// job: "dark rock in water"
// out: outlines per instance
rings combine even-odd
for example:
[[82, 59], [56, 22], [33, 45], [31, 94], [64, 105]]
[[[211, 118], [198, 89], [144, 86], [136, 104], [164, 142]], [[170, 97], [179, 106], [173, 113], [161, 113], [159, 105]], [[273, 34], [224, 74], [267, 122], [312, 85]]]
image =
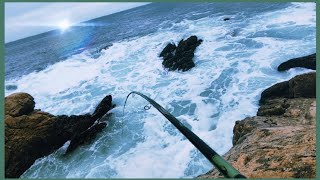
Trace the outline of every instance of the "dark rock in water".
[[291, 59], [283, 63], [278, 66], [278, 71], [283, 71], [291, 69], [289, 68], [301, 67], [309, 69], [316, 70], [316, 54], [312, 54], [307, 56]]
[[94, 125], [88, 129], [84, 131], [79, 134], [75, 135], [72, 139], [69, 146], [68, 147], [65, 154], [67, 154], [73, 151], [79, 146], [81, 145], [90, 143], [97, 135], [100, 132], [105, 128], [107, 124], [105, 122], [101, 122]]
[[230, 18], [225, 18], [222, 20], [226, 21], [230, 20]]
[[17, 88], [17, 86], [15, 85], [7, 85], [5, 86], [6, 90], [10, 91], [11, 90], [16, 90]]
[[176, 45], [174, 44], [169, 43], [163, 50], [160, 54], [160, 57], [163, 57], [168, 54], [172, 54], [176, 48]]
[[115, 106], [113, 105], [112, 104], [112, 97], [113, 96], [109, 95], [105, 97], [104, 97], [100, 103], [99, 103], [94, 112], [92, 115], [92, 118], [95, 120], [99, 119], [104, 115]]
[[[110, 105], [112, 100], [111, 96], [106, 96], [107, 108], [96, 109], [94, 119], [90, 114], [66, 116], [66, 115], [55, 116], [39, 110], [34, 110], [35, 103], [33, 97], [26, 93], [15, 93], [5, 97], [5, 178], [17, 178], [34, 163], [36, 159], [46, 156], [50, 154], [62, 146], [66, 142], [72, 139], [75, 135], [80, 134], [85, 131], [94, 124], [96, 120], [102, 117], [107, 111], [106, 110], [111, 108]], [[106, 103], [103, 99], [102, 102]]]
[[171, 71], [175, 70], [179, 70], [186, 71], [190, 69], [195, 66], [194, 61], [193, 63], [194, 52], [197, 46], [201, 45], [202, 39], [198, 40], [197, 36], [192, 36], [185, 40], [182, 39], [177, 46], [175, 44], [171, 44], [171, 43], [166, 46], [160, 54], [160, 57], [163, 57], [164, 60], [162, 64]]
[[[99, 122], [88, 129], [81, 131], [73, 137], [67, 149], [66, 154], [70, 153], [71, 152], [77, 148], [79, 146], [88, 143], [93, 139], [95, 138], [98, 133], [102, 131], [102, 130], [106, 125], [107, 124], [103, 122]], [[106, 113], [112, 109], [115, 105], [112, 104], [112, 97], [113, 96], [109, 95], [105, 97], [104, 97], [100, 103], [99, 103], [94, 112], [91, 116], [91, 119], [94, 121], [101, 119]]]
[[316, 72], [311, 72], [313, 73], [309, 73], [295, 76], [295, 77], [288, 81], [283, 81], [285, 82], [278, 83], [263, 91], [261, 95], [260, 103], [264, 103], [265, 100], [269, 99], [280, 98], [278, 97], [287, 98], [296, 98], [300, 97], [309, 98], [315, 98], [316, 96]]

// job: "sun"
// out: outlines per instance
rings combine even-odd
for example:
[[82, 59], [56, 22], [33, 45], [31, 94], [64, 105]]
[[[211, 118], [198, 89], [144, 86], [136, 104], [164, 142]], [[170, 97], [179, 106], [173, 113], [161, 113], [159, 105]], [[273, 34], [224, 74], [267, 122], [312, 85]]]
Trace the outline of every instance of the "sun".
[[68, 20], [65, 20], [61, 21], [58, 25], [58, 26], [61, 30], [65, 30], [69, 28], [71, 25], [69, 21]]

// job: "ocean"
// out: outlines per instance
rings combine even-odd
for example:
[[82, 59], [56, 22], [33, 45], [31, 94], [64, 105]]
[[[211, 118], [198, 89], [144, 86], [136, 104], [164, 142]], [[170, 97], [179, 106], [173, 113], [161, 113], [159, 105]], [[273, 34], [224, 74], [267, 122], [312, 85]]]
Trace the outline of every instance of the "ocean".
[[[123, 107], [126, 96], [132, 91], [138, 91], [151, 97], [170, 112], [215, 150], [222, 155], [232, 147], [233, 128], [235, 121], [256, 115], [261, 92], [275, 83], [287, 80], [297, 75], [311, 71], [299, 67], [285, 72], [278, 72], [276, 68], [279, 64], [292, 58], [308, 55], [316, 52], [316, 3], [152, 3], [146, 5], [102, 17], [78, 24], [65, 31], [56, 30], [5, 44], [5, 96], [17, 92], [27, 92], [35, 98], [36, 108], [57, 115], [83, 114], [92, 112], [101, 99], [110, 93], [113, 97], [113, 102], [117, 105], [113, 110], [108, 126], [96, 138], [92, 143], [79, 148], [67, 156], [63, 155], [69, 142], [50, 155], [39, 159], [20, 177], [25, 178], [185, 178], [192, 178], [209, 171], [212, 167], [205, 157], [154, 108], [145, 111], [144, 106], [149, 104], [139, 96], [130, 97], [123, 114]], [[159, 54], [166, 45], [171, 42], [177, 43], [182, 39], [195, 35], [204, 41], [196, 48], [194, 60], [196, 66], [187, 72], [168, 71], [163, 68]]]

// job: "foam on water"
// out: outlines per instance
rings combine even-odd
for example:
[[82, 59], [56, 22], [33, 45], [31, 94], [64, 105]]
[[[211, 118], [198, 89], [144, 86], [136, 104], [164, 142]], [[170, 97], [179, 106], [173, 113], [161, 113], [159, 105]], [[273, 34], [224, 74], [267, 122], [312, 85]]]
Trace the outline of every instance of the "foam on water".
[[[255, 115], [258, 107], [257, 103], [261, 92], [272, 84], [289, 79], [296, 75], [310, 71], [298, 68], [279, 73], [276, 69], [277, 65], [290, 58], [306, 55], [315, 52], [315, 5], [311, 3], [295, 3], [285, 9], [258, 15], [250, 19], [222, 22], [223, 15], [179, 22], [168, 28], [162, 29], [155, 33], [115, 43], [106, 49], [101, 51], [101, 55], [95, 59], [91, 57], [85, 52], [53, 65], [40, 72], [34, 72], [19, 79], [7, 81], [6, 84], [17, 84], [17, 90], [6, 91], [6, 95], [21, 91], [30, 93], [35, 98], [36, 107], [54, 114], [81, 114], [93, 111], [95, 107], [104, 96], [111, 94], [117, 107], [112, 110], [113, 114], [108, 126], [96, 139], [93, 143], [79, 148], [70, 155], [62, 156], [67, 147], [68, 143], [52, 154], [36, 161], [33, 166], [22, 175], [23, 178], [65, 177], [69, 178], [144, 177], [194, 177], [211, 169], [212, 165], [154, 108], [146, 111], [142, 108], [149, 103], [137, 96], [130, 97], [123, 116], [122, 109], [125, 98], [130, 91], [139, 91], [149, 96], [167, 109], [219, 153], [224, 155], [232, 146], [233, 127], [236, 120]], [[177, 42], [182, 38], [186, 38], [192, 35], [196, 35], [205, 41], [195, 51], [195, 61], [196, 67], [186, 72], [168, 72], [162, 68], [162, 59], [157, 56], [168, 42]], [[294, 37], [286, 29], [291, 29], [301, 34]]]

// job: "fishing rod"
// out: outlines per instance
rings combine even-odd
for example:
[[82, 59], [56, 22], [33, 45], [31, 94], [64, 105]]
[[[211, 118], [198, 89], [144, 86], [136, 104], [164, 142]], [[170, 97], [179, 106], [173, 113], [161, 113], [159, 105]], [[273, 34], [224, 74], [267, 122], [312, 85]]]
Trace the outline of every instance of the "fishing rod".
[[128, 97], [132, 94], [136, 94], [142, 97], [148, 101], [151, 104], [162, 114], [184, 135], [208, 160], [226, 177], [229, 178], [247, 178], [243, 175], [236, 169], [225, 160], [202, 140], [195, 134], [185, 126], [177, 119], [160, 105], [152, 99], [141, 93], [135, 91], [131, 91], [126, 98], [123, 110], [123, 113]]

